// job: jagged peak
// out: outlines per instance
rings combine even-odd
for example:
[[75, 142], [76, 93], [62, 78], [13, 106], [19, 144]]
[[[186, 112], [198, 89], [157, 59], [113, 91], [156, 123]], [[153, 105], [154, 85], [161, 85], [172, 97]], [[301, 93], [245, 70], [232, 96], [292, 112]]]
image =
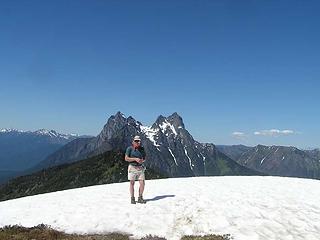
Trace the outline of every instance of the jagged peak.
[[185, 128], [182, 117], [176, 112], [174, 112], [174, 113], [167, 117], [163, 116], [164, 115], [159, 115], [155, 122], [156, 125], [161, 125], [165, 122], [168, 122], [175, 126], [173, 127], [180, 128]]
[[159, 115], [156, 120], [154, 124], [153, 124], [151, 128], [155, 129], [158, 128], [159, 128], [159, 126], [163, 124], [163, 123], [167, 121], [167, 118], [162, 115]]
[[113, 126], [115, 121], [116, 122], [122, 124], [128, 123], [129, 124], [133, 123], [136, 124], [142, 125], [139, 121], [135, 120], [131, 115], [127, 118], [126, 117], [122, 112], [118, 111], [116, 114], [111, 116], [108, 120], [107, 125], [111, 123], [111, 121]]
[[127, 119], [130, 121], [135, 121], [136, 123], [136, 120], [131, 116], [130, 115]]
[[181, 128], [185, 129], [185, 128], [182, 117], [176, 112], [175, 112], [168, 117], [168, 121], [172, 124], [173, 124], [174, 127], [178, 129]]
[[108, 120], [105, 126], [103, 127], [105, 127], [111, 124], [112, 125], [114, 125], [116, 121], [116, 123], [121, 123], [123, 124], [127, 119], [124, 114], [119, 111], [114, 115], [111, 115]]
[[130, 125], [138, 126], [142, 125], [141, 122], [140, 122], [136, 120], [131, 116], [130, 115], [127, 119], [127, 123]]
[[111, 116], [106, 123], [98, 136], [97, 136], [100, 142], [102, 142], [106, 140], [111, 139], [114, 134], [118, 131], [126, 127], [132, 127], [136, 129], [136, 130], [139, 129], [139, 125], [141, 125], [141, 123], [137, 121], [131, 116], [130, 115], [127, 119], [124, 114], [119, 111], [116, 114]]
[[118, 111], [114, 116], [113, 114], [114, 118], [121, 118], [126, 119], [126, 117], [122, 112]]
[[175, 113], [171, 114], [168, 118], [182, 118], [177, 112], [173, 112]]
[[168, 119], [164, 116], [163, 115], [159, 115], [156, 121], [157, 122], [161, 123], [165, 121], [166, 120]]

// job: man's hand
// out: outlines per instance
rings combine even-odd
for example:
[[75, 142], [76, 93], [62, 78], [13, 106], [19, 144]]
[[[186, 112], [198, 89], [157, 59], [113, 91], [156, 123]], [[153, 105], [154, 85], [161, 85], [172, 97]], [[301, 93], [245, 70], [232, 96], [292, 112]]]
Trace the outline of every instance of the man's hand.
[[137, 162], [141, 164], [142, 163], [144, 162], [144, 159], [142, 159], [136, 158], [138, 159]]

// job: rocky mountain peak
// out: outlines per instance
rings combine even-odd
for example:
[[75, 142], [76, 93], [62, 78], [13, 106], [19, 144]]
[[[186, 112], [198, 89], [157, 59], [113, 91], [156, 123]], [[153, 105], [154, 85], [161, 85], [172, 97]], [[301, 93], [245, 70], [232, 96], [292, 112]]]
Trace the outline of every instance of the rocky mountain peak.
[[126, 119], [125, 115], [119, 111], [114, 115], [113, 115], [108, 119], [112, 119], [118, 121], [120, 120], [121, 121]]
[[136, 124], [141, 125], [141, 123], [137, 121], [131, 116], [130, 115], [127, 119], [127, 123], [130, 125], [138, 125]]
[[113, 115], [109, 118], [107, 122], [104, 126], [102, 130], [98, 136], [99, 142], [102, 141], [104, 141], [112, 138], [113, 134], [121, 129], [126, 125], [127, 119], [124, 114], [119, 111], [114, 115]]
[[97, 137], [96, 146], [101, 146], [103, 145], [111, 139], [121, 132], [131, 133], [130, 134], [130, 135], [134, 135], [140, 128], [141, 123], [137, 121], [131, 116], [130, 115], [127, 119], [124, 114], [119, 111], [114, 115], [110, 117], [100, 133]]
[[167, 121], [167, 118], [162, 115], [159, 115], [155, 122], [152, 126], [152, 128], [156, 128], [163, 124], [163, 123]]
[[152, 126], [151, 128], [154, 129], [161, 129], [163, 133], [169, 127], [175, 134], [177, 133], [179, 129], [185, 129], [185, 127], [182, 119], [176, 112], [171, 115], [167, 117], [160, 115]]
[[176, 112], [173, 113], [173, 114], [168, 117], [168, 121], [177, 129], [183, 128], [184, 130], [185, 128], [182, 117]]

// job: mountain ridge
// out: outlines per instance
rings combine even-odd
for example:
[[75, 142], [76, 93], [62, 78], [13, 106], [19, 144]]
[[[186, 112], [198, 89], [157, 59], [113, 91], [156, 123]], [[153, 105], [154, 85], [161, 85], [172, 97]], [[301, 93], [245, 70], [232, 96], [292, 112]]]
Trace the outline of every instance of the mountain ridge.
[[219, 149], [234, 160], [243, 166], [271, 175], [279, 176], [302, 177], [320, 179], [320, 151], [316, 149], [312, 150], [302, 150], [292, 146], [279, 146], [275, 145], [269, 146], [258, 144], [257, 146], [249, 147], [243, 145], [225, 146], [218, 146]]
[[[146, 162], [146, 166], [172, 177], [178, 176], [198, 176], [208, 174], [221, 174], [221, 167], [224, 167], [224, 174], [257, 174], [257, 172], [248, 169], [238, 164], [222, 153], [218, 152], [214, 145], [210, 147], [204, 145], [194, 140], [192, 136], [185, 128], [182, 117], [176, 112], [167, 117], [160, 115], [151, 126], [145, 126], [131, 116], [127, 117], [119, 111], [114, 115], [110, 116], [100, 132], [96, 137], [82, 139], [81, 142], [77, 140], [72, 141], [64, 146], [56, 152], [46, 158], [36, 169], [39, 170], [44, 167], [50, 167], [65, 163], [70, 163], [109, 151], [114, 150], [120, 150], [124, 151], [126, 147], [131, 145], [132, 139], [135, 135], [140, 135], [144, 146], [150, 160]], [[222, 165], [219, 168], [218, 163]]]

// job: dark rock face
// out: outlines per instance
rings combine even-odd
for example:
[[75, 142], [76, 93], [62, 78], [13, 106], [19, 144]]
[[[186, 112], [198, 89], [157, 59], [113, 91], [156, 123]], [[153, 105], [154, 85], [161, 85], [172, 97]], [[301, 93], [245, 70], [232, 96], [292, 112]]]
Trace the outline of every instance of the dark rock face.
[[240, 158], [241, 155], [253, 148], [254, 147], [250, 147], [243, 145], [217, 145], [218, 150], [220, 151], [232, 159], [236, 161]]
[[155, 122], [151, 127], [144, 126], [138, 121], [131, 117], [126, 118], [120, 111], [118, 113], [110, 117], [100, 133], [96, 138], [84, 139], [80, 142], [73, 141], [65, 146], [45, 160], [42, 166], [53, 166], [59, 164], [72, 162], [112, 150], [124, 150], [132, 144], [132, 140], [135, 135], [139, 135], [142, 140], [142, 144], [145, 148], [147, 155], [146, 166], [163, 173], [170, 177], [189, 176], [216, 175], [228, 174], [231, 175], [238, 175], [243, 174], [247, 175], [258, 174], [258, 173], [241, 166], [217, 150], [214, 144], [202, 144], [194, 140], [190, 134], [185, 128], [182, 118], [176, 112], [168, 117], [159, 116]]
[[45, 160], [41, 162], [31, 169], [28, 171], [34, 171], [62, 164], [79, 160], [88, 156], [88, 154], [94, 150], [92, 143], [95, 138], [93, 137], [91, 138], [82, 138], [76, 139], [69, 143], [65, 145], [61, 148], [52, 154], [48, 156]]
[[246, 167], [272, 175], [287, 176], [300, 177], [313, 178], [320, 179], [320, 164], [319, 160], [314, 158], [304, 151], [298, 149], [294, 147], [274, 146], [269, 146], [257, 145], [257, 146], [246, 152], [240, 156], [237, 160], [238, 163]]

